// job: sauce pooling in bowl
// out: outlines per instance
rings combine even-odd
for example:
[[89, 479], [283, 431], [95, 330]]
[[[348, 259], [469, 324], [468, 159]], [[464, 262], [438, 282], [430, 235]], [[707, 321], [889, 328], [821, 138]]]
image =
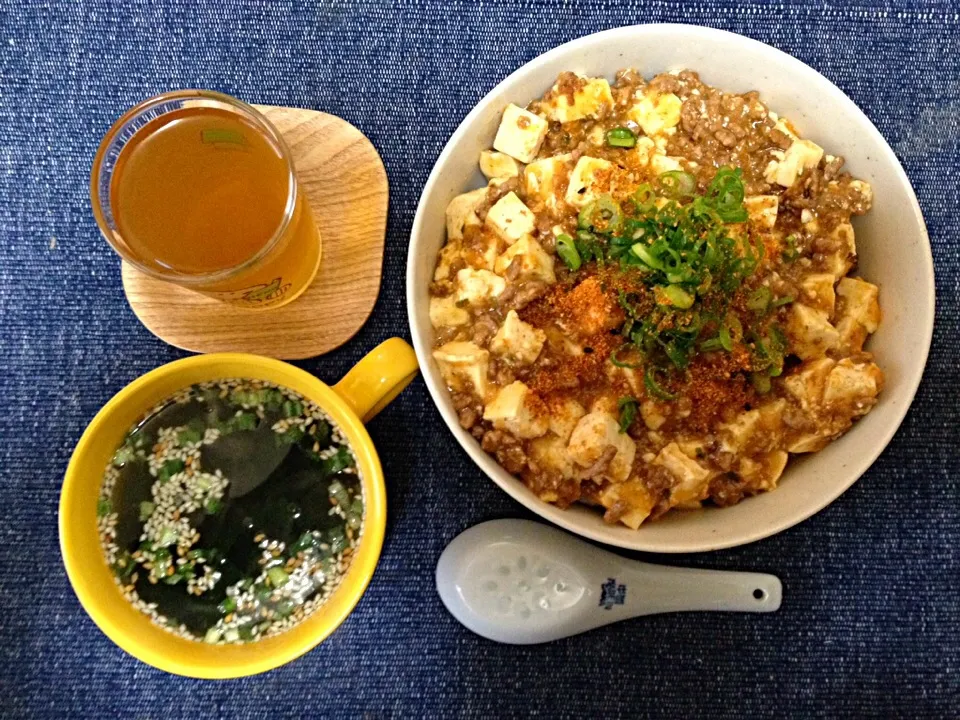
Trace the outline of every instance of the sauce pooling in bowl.
[[260, 381], [233, 379], [192, 386], [156, 406], [130, 431], [105, 470], [98, 507], [100, 537], [106, 559], [126, 597], [157, 624], [185, 638], [215, 643], [238, 643], [278, 634], [300, 622], [322, 605], [342, 580], [361, 535], [364, 506], [357, 460], [337, 427], [320, 407], [291, 390]]

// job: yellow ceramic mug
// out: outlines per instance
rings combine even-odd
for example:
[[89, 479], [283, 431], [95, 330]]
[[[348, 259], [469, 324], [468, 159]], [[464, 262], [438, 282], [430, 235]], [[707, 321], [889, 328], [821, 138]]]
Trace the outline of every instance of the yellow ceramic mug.
[[[312, 649], [338, 627], [360, 599], [373, 574], [382, 546], [386, 516], [386, 493], [378, 455], [363, 424], [392, 400], [417, 374], [417, 362], [413, 349], [400, 338], [391, 338], [370, 352], [333, 388], [306, 372], [281, 361], [251, 355], [226, 353], [196, 356], [170, 363], [140, 377], [115, 395], [99, 412], [83, 434], [73, 454], [64, 479], [59, 510], [61, 548], [68, 577], [84, 609], [107, 636], [128, 653], [153, 666], [172, 673], [199, 678], [234, 678], [273, 669]], [[176, 636], [156, 626], [125, 599], [102, 555], [97, 526], [97, 500], [104, 469], [131, 426], [156, 404], [191, 384], [237, 377], [269, 381], [293, 389], [322, 407], [342, 430], [354, 452], [362, 474], [365, 511], [362, 539], [349, 569], [338, 588], [317, 612], [284, 634], [241, 645], [210, 645]]]

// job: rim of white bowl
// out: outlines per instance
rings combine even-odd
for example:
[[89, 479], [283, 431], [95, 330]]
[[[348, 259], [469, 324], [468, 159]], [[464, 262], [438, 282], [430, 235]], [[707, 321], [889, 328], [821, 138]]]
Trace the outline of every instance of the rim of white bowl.
[[[782, 532], [808, 519], [829, 505], [848, 489], [869, 469], [895, 436], [916, 396], [927, 361], [932, 340], [935, 311], [935, 288], [933, 258], [925, 221], [910, 180], [889, 144], [866, 114], [832, 81], [802, 61], [766, 43], [732, 32], [690, 24], [653, 23], [619, 27], [583, 36], [560, 45], [526, 62], [490, 90], [463, 119], [445, 145], [437, 159], [421, 193], [411, 231], [406, 274], [406, 293], [408, 316], [412, 339], [424, 380], [433, 401], [455, 439], [486, 475], [515, 500], [541, 517], [573, 533], [597, 542], [636, 551], [663, 553], [709, 552], [749, 544]], [[722, 36], [774, 55], [824, 89], [862, 121], [865, 131], [877, 140], [895, 169], [898, 179], [906, 188], [912, 208], [923, 234], [925, 254], [924, 278], [927, 289], [925, 296], [917, 299], [925, 304], [922, 360], [911, 369], [911, 376], [905, 380], [909, 401], [899, 408], [896, 419], [878, 440], [874, 451], [862, 457], [850, 473], [850, 480], [779, 521], [744, 534], [739, 538], [713, 542], [685, 543], [649, 542], [644, 540], [642, 530], [633, 531], [636, 537], [611, 536], [579, 523], [580, 513], [563, 510], [538, 498], [517, 478], [508, 473], [463, 430], [449, 404], [449, 391], [437, 381], [430, 354], [433, 339], [420, 331], [416, 319], [417, 288], [413, 284], [416, 260], [416, 246], [426, 215], [424, 201], [432, 191], [442, 170], [477, 117], [485, 112], [490, 101], [501, 94], [503, 89], [536, 66], [605, 38], [681, 33], [696, 36]]]

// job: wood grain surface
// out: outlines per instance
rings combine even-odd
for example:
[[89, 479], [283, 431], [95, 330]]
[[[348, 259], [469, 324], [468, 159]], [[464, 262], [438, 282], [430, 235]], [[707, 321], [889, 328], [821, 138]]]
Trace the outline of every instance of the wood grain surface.
[[382, 161], [373, 145], [357, 128], [335, 116], [312, 110], [267, 106], [257, 106], [281, 132], [292, 152], [300, 185], [313, 211], [320, 232], [322, 251], [320, 268], [311, 286], [296, 300], [280, 308], [255, 311], [234, 307], [150, 277], [124, 262], [122, 266], [123, 285], [131, 308], [147, 329], [170, 345], [197, 352], [247, 352], [284, 359], [301, 359], [325, 353], [345, 343], [362, 327], [373, 309], [380, 286], [388, 201], [388, 182]]

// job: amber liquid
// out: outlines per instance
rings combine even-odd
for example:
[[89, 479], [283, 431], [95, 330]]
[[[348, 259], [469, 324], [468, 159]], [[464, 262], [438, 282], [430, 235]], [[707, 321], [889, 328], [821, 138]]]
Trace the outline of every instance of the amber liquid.
[[319, 258], [319, 237], [310, 211], [299, 192], [291, 219], [283, 231], [291, 181], [287, 160], [261, 129], [241, 115], [218, 107], [183, 108], [159, 117], [140, 129], [122, 150], [112, 176], [110, 202], [117, 228], [132, 255], [161, 272], [196, 277], [221, 272], [226, 276], [193, 288], [226, 301], [252, 307], [265, 307], [289, 302], [306, 288], [315, 273]]

